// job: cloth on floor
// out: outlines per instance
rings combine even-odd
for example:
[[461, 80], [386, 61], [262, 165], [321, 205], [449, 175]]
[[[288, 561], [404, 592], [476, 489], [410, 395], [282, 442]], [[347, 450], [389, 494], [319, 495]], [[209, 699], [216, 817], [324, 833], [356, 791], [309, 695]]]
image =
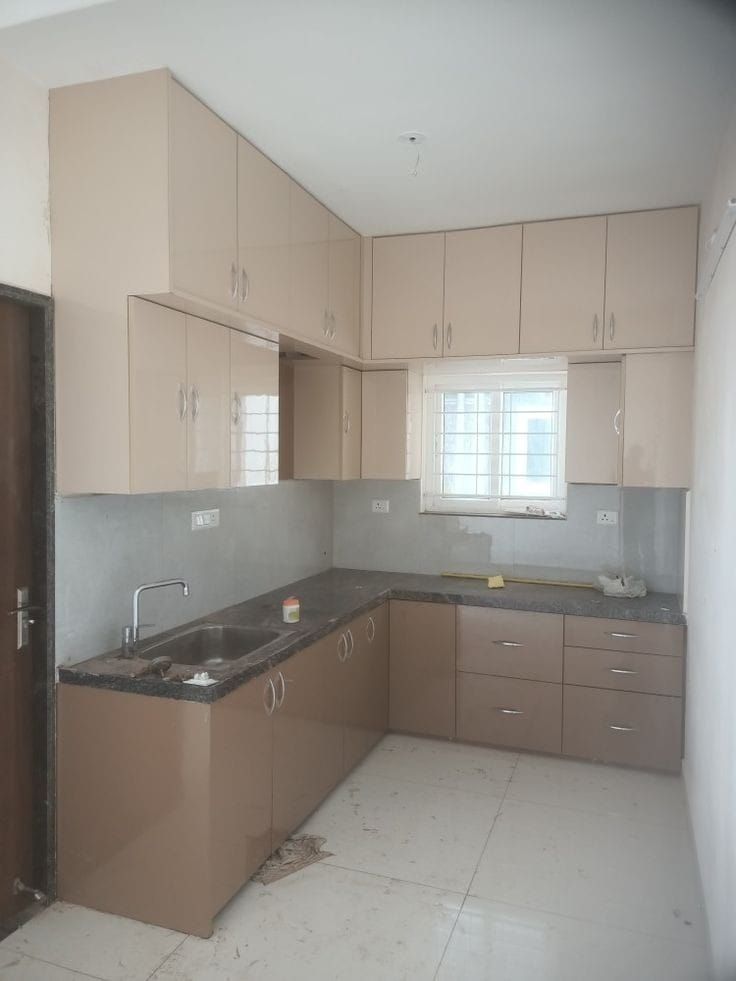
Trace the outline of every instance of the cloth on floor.
[[290, 874], [334, 854], [321, 849], [327, 840], [323, 837], [305, 834], [292, 836], [270, 856], [253, 877], [254, 880], [266, 885], [279, 880]]

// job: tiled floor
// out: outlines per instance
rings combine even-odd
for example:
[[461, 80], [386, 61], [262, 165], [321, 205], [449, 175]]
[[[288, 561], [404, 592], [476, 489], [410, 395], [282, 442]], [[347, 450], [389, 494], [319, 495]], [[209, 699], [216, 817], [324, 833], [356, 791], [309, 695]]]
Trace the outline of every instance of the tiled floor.
[[612, 768], [390, 735], [306, 823], [306, 830], [324, 835], [334, 856], [268, 887], [250, 883], [219, 916], [213, 937], [207, 941], [57, 903], [0, 944], [0, 977], [5, 981], [78, 981], [89, 977], [110, 981], [424, 981], [701, 981], [708, 978], [705, 925], [681, 779]]

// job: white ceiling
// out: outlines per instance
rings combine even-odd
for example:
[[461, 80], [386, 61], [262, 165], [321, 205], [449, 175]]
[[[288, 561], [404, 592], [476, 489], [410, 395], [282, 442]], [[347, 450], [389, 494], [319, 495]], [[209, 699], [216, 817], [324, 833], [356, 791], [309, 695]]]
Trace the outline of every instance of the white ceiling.
[[[463, 226], [699, 202], [706, 189], [726, 116], [736, 101], [736, 5], [719, 0], [120, 0], [94, 5], [92, 0], [6, 0], [0, 3], [0, 25], [17, 23], [0, 30], [0, 53], [50, 87], [166, 65], [186, 85], [364, 235]], [[396, 139], [406, 129], [427, 133], [417, 177], [411, 176], [416, 154]]]

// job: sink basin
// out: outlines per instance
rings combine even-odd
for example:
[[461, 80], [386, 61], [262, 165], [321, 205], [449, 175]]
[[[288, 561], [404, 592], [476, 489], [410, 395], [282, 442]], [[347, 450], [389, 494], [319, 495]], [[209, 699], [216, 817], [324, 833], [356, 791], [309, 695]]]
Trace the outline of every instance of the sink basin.
[[223, 666], [259, 649], [280, 636], [278, 631], [232, 625], [202, 624], [161, 641], [142, 648], [137, 651], [137, 656], [146, 659], [169, 657], [173, 663], [208, 668], [215, 668]]

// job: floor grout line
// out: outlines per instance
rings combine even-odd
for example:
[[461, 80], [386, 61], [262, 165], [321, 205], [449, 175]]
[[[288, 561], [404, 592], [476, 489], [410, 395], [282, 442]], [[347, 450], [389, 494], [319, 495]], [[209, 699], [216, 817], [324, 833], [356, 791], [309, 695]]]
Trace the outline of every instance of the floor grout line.
[[448, 887], [438, 886], [415, 880], [405, 879], [395, 875], [386, 875], [382, 873], [372, 872], [351, 866], [328, 861], [326, 858], [320, 864], [333, 868], [339, 869], [343, 871], [353, 872], [357, 874], [370, 876], [384, 880], [387, 882], [396, 882], [454, 896], [462, 897], [466, 897], [466, 892], [460, 889], [453, 889]]
[[12, 954], [40, 964], [44, 964], [78, 975], [83, 978], [88, 978], [92, 981], [106, 981], [106, 979], [98, 975], [94, 975], [87, 972], [58, 963], [39, 956], [21, 952], [11, 948], [3, 948]]
[[145, 981], [150, 981], [154, 976], [181, 947], [190, 937], [190, 935], [184, 935], [180, 941], [157, 965], [146, 977]]

